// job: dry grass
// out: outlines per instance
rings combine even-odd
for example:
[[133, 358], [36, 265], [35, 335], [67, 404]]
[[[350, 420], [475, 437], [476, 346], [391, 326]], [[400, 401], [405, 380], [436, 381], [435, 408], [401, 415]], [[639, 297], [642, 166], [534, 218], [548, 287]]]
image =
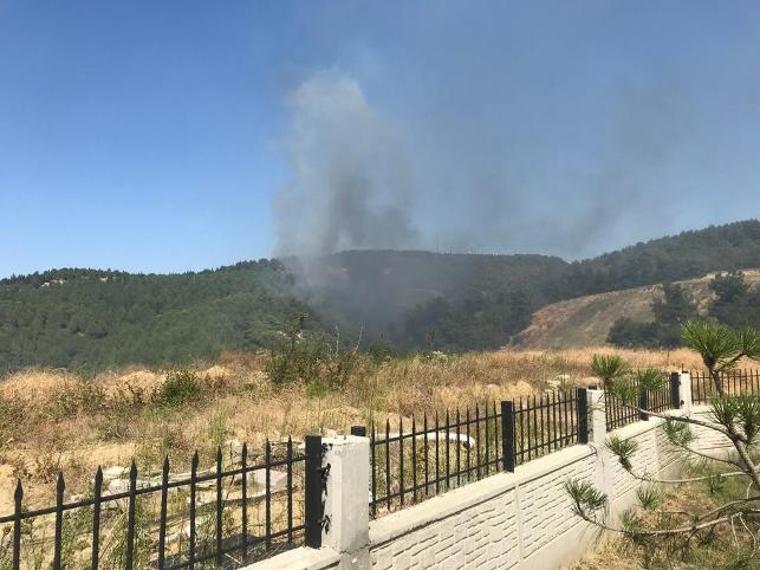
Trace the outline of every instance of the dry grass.
[[[205, 463], [210, 463], [215, 446], [243, 440], [257, 450], [266, 438], [276, 441], [291, 434], [295, 439], [312, 432], [347, 431], [351, 425], [368, 422], [371, 417], [396, 423], [398, 418], [539, 393], [559, 379], [566, 384], [591, 384], [589, 364], [592, 352], [610, 352], [609, 348], [556, 351], [503, 351], [452, 356], [437, 355], [389, 359], [379, 364], [364, 356], [359, 357], [344, 388], [320, 393], [301, 383], [276, 388], [266, 375], [266, 356], [253, 354], [226, 354], [212, 365], [197, 366], [194, 370], [201, 386], [202, 400], [170, 409], [156, 405], [153, 396], [165, 384], [168, 370], [127, 369], [86, 379], [62, 371], [26, 370], [0, 380], [0, 512], [9, 512], [14, 479], [21, 476], [26, 486], [26, 505], [48, 503], [53, 498], [54, 477], [63, 469], [71, 493], [85, 493], [96, 466], [126, 465], [134, 457], [142, 470], [156, 470], [165, 452], [177, 466], [188, 463], [193, 450], [199, 449]], [[619, 351], [636, 366], [671, 367], [675, 364], [698, 368], [699, 362], [690, 352]]]

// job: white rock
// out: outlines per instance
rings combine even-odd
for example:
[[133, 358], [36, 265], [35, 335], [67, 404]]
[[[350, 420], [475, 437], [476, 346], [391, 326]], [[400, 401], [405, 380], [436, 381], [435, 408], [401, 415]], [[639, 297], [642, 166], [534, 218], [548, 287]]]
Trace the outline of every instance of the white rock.
[[116, 466], [112, 466], [106, 468], [102, 470], [103, 476], [104, 481], [109, 481], [115, 479], [124, 477], [128, 475], [129, 469], [124, 467]]

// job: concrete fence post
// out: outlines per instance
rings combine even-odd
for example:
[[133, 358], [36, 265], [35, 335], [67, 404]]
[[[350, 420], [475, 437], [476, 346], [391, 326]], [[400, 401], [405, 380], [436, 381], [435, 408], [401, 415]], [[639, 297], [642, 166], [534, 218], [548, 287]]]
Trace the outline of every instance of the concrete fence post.
[[598, 389], [587, 389], [586, 393], [588, 401], [587, 405], [589, 421], [589, 442], [598, 445], [604, 445], [607, 437], [606, 418], [606, 407], [605, 394], [604, 390]]
[[689, 416], [692, 414], [692, 382], [690, 372], [686, 371], [681, 371], [679, 375], [679, 396], [681, 404], [681, 409], [684, 415]]
[[577, 440], [578, 444], [589, 444], [589, 416], [588, 412], [589, 408], [588, 396], [586, 388], [578, 388], [576, 391], [576, 411], [577, 433]]
[[339, 568], [344, 569], [369, 568], [369, 438], [353, 436], [322, 439], [326, 446], [324, 465], [329, 465], [325, 498], [322, 545], [330, 548], [339, 553], [341, 557]]
[[607, 434], [606, 409], [606, 395], [604, 389], [587, 389], [587, 399], [589, 434], [589, 444], [596, 452], [594, 483], [596, 488], [610, 497], [612, 490], [607, 471], [610, 461], [609, 453], [606, 448]]

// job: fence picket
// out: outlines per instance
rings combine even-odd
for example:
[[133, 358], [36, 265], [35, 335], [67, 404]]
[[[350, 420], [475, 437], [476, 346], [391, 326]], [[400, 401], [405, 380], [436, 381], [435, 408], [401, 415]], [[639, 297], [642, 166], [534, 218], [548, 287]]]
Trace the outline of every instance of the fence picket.
[[[166, 530], [168, 510], [168, 494], [169, 472], [170, 467], [168, 455], [165, 456], [162, 468], [161, 491], [160, 505], [159, 526], [158, 561], [158, 568], [163, 570], [165, 562], [166, 538]], [[93, 565], [96, 563], [93, 557]]]
[[137, 477], [137, 469], [135, 461], [133, 460], [130, 468], [129, 477], [128, 517], [127, 522], [126, 562], [126, 570], [132, 570], [134, 562], [135, 536], [136, 497]]
[[[94, 483], [93, 509], [92, 526], [91, 561], [91, 570], [98, 570], [99, 564], [100, 527], [101, 503], [103, 476], [102, 468], [99, 466], [96, 472]], [[160, 564], [158, 568], [163, 568]]]
[[429, 494], [429, 445], [428, 426], [427, 415], [425, 412], [423, 415], [424, 451], [424, 467], [425, 489], [425, 495], [428, 496]]
[[293, 446], [292, 439], [289, 435], [287, 442], [286, 453], [286, 467], [287, 471], [286, 480], [287, 504], [287, 540], [288, 544], [293, 544]]
[[199, 455], [196, 449], [191, 462], [191, 472], [190, 495], [189, 511], [190, 523], [188, 551], [188, 567], [192, 570], [195, 564], [196, 534], [196, 499], [197, 473], [199, 462]]
[[222, 460], [222, 453], [221, 446], [218, 445], [216, 455], [216, 515], [215, 528], [216, 550], [216, 558], [217, 566], [221, 568], [223, 563], [223, 550], [222, 546], [223, 536], [222, 510], [223, 506], [222, 501], [222, 475], [223, 471]]
[[241, 480], [241, 500], [242, 504], [241, 515], [242, 553], [243, 562], [248, 561], [248, 516], [247, 505], [248, 501], [247, 488], [248, 479], [247, 460], [248, 452], [247, 443], [244, 443], [241, 452], [241, 469], [242, 473]]
[[65, 487], [65, 483], [63, 473], [59, 472], [56, 485], [56, 500], [55, 523], [54, 548], [54, 555], [52, 565], [53, 570], [60, 570], [62, 562], [61, 560], [62, 548], [62, 529], [63, 503]]
[[413, 414], [412, 419], [412, 471], [413, 483], [412, 487], [413, 497], [413, 502], [416, 503], [418, 499], [417, 494], [417, 444], [416, 435], [417, 437], [415, 416]]
[[399, 420], [399, 463], [400, 485], [400, 499], [402, 506], [404, 503], [404, 492], [405, 484], [404, 473], [403, 430], [403, 419], [400, 415]]

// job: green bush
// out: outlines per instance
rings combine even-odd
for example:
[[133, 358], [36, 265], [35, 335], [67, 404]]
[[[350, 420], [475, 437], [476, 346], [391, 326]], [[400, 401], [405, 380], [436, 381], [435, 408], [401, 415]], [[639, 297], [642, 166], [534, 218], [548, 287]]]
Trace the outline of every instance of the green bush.
[[304, 383], [312, 394], [325, 393], [345, 386], [353, 372], [360, 363], [361, 355], [357, 349], [349, 347], [344, 348], [337, 344], [292, 338], [286, 346], [273, 349], [265, 367], [267, 373], [274, 386], [280, 386], [296, 383]]
[[161, 386], [157, 388], [153, 395], [153, 401], [157, 406], [169, 408], [178, 407], [198, 402], [203, 399], [204, 393], [203, 386], [198, 376], [194, 371], [184, 370], [176, 370], [169, 373], [166, 380]]

